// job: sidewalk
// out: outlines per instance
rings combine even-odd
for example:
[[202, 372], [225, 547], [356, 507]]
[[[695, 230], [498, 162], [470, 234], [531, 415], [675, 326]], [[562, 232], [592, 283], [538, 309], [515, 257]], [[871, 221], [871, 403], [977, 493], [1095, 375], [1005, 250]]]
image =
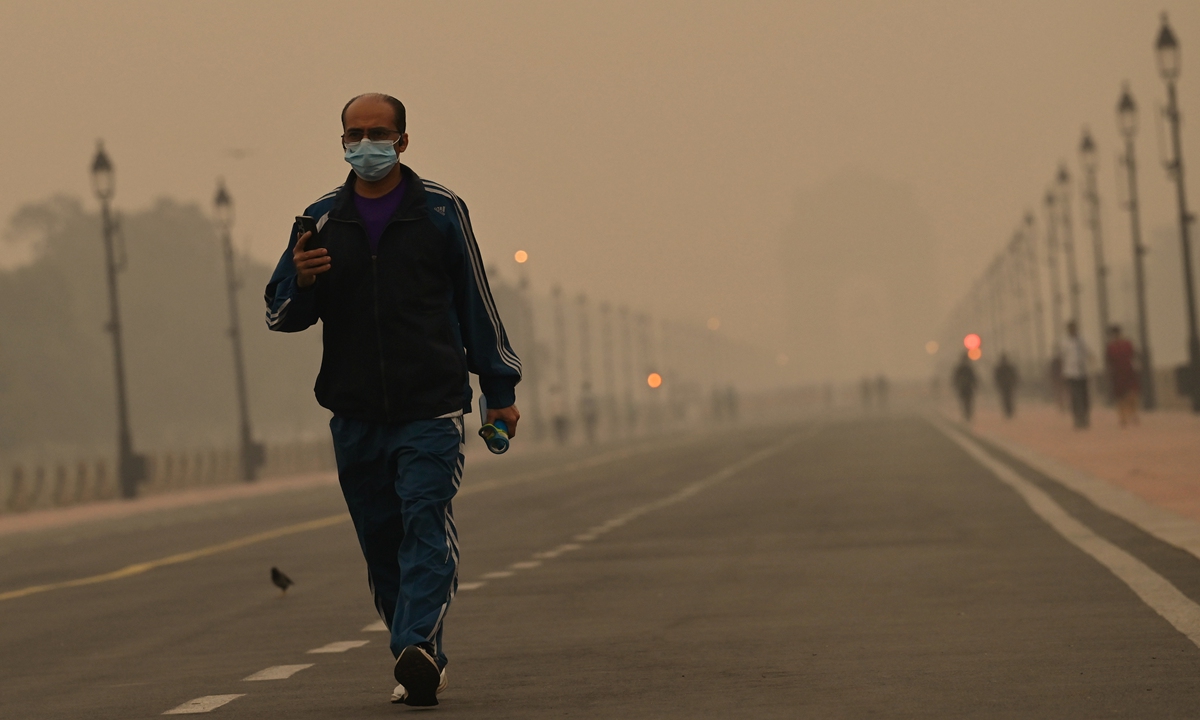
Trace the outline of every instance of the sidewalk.
[[[1162, 411], [1140, 415], [1140, 425], [1120, 428], [1115, 410], [1101, 406], [1093, 408], [1090, 429], [1081, 431], [1073, 430], [1070, 416], [1049, 405], [1028, 401], [1018, 406], [1016, 417], [1007, 421], [986, 396], [972, 423], [973, 432], [983, 437], [999, 437], [1023, 446], [1041, 455], [1066, 464], [1134, 494], [1151, 504], [1179, 516], [1200, 521], [1200, 417], [1187, 412]], [[946, 415], [956, 420], [961, 418], [956, 409], [944, 408]]]

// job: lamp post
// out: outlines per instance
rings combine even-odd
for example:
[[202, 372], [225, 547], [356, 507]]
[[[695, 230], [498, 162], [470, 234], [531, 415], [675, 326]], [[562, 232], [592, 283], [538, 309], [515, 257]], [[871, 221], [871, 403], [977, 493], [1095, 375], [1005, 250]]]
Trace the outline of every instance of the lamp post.
[[1148, 329], [1144, 264], [1145, 247], [1142, 243], [1134, 142], [1137, 129], [1137, 112], [1134, 100], [1126, 82], [1117, 106], [1118, 127], [1125, 141], [1125, 150], [1121, 160], [1124, 166], [1128, 187], [1128, 198], [1126, 204], [1130, 217], [1133, 252], [1140, 355], [1142, 397], [1143, 407], [1147, 410], [1154, 410], [1157, 404]]
[[1047, 190], [1044, 199], [1046, 211], [1046, 228], [1047, 264], [1051, 297], [1051, 313], [1053, 346], [1052, 357], [1056, 357], [1061, 351], [1061, 343], [1063, 328], [1063, 298], [1061, 288], [1061, 276], [1058, 265], [1058, 259], [1059, 247], [1057, 233], [1057, 224], [1055, 212], [1055, 197], [1052, 191]]
[[1036, 362], [1039, 372], [1044, 369], [1045, 361], [1045, 344], [1043, 302], [1041, 290], [1040, 274], [1038, 269], [1034, 230], [1034, 216], [1032, 212], [1027, 212], [1024, 219], [1024, 229], [1022, 234], [1029, 276], [1029, 284], [1032, 291], [1033, 312], [1034, 316], [1032, 321], [1034, 326], [1036, 347]]
[[1062, 229], [1062, 242], [1067, 268], [1069, 297], [1071, 314], [1069, 319], [1079, 325], [1081, 314], [1081, 287], [1078, 277], [1078, 271], [1074, 249], [1070, 197], [1070, 177], [1065, 162], [1060, 167], [1056, 179], [1059, 191], [1060, 218]]
[[219, 231], [226, 273], [226, 284], [230, 323], [228, 330], [233, 350], [239, 417], [240, 459], [243, 481], [250, 482], [255, 480], [259, 469], [265, 460], [265, 449], [263, 445], [254, 441], [251, 429], [237, 298], [240, 283], [237, 277], [231, 235], [234, 214], [233, 203], [223, 181], [219, 181], [214, 201], [214, 215]]
[[122, 327], [120, 318], [117, 276], [124, 268], [124, 257], [118, 260], [115, 249], [114, 237], [117, 231], [117, 222], [113, 215], [110, 203], [115, 191], [115, 177], [112, 164], [104, 150], [102, 142], [97, 142], [97, 150], [91, 168], [91, 176], [94, 193], [101, 204], [103, 237], [105, 250], [110, 319], [106, 326], [113, 339], [114, 369], [117, 400], [118, 440], [118, 477], [121, 496], [127, 499], [136, 497], [139, 483], [146, 477], [145, 457], [134, 452], [129, 422], [123, 347]]
[[1162, 26], [1156, 42], [1156, 55], [1160, 74], [1167, 86], [1168, 100], [1166, 114], [1171, 126], [1172, 158], [1165, 164], [1176, 185], [1180, 227], [1180, 234], [1188, 323], [1188, 343], [1189, 365], [1179, 369], [1180, 390], [1191, 396], [1193, 412], [1200, 413], [1200, 336], [1197, 329], [1197, 316], [1189, 232], [1191, 222], [1195, 219], [1187, 209], [1180, 128], [1181, 120], [1176, 94], [1176, 83], [1181, 67], [1179, 45], [1164, 13], [1162, 17]]
[[1089, 130], [1084, 127], [1079, 150], [1084, 176], [1083, 196], [1088, 208], [1088, 222], [1093, 242], [1093, 254], [1096, 278], [1096, 291], [1100, 332], [1098, 339], [1099, 347], [1105, 347], [1110, 322], [1107, 284], [1108, 268], [1106, 264], [1101, 231], [1099, 197], [1096, 184], [1097, 150]]

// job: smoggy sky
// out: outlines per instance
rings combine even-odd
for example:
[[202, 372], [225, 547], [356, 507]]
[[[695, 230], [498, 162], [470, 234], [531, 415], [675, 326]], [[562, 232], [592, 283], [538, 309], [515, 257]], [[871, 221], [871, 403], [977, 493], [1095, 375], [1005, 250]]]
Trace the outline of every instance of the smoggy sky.
[[[1002, 3], [810, 0], [806, 2], [409, 3], [405, 2], [65, 2], [5, 3], [0, 9], [0, 53], [6, 102], [0, 105], [0, 217], [7, 218], [18, 205], [63, 192], [91, 199], [87, 171], [97, 138], [103, 138], [117, 170], [117, 206], [133, 210], [164, 194], [209, 207], [217, 176], [224, 176], [237, 205], [236, 238], [263, 259], [279, 257], [293, 214], [342, 181], [347, 171], [338, 142], [340, 107], [354, 93], [382, 90], [402, 98], [409, 110], [410, 149], [402, 158], [420, 174], [452, 187], [468, 202], [486, 259], [512, 277], [514, 251], [525, 248], [535, 288], [561, 282], [569, 289], [698, 323], [715, 314], [730, 334], [772, 349], [785, 314], [779, 245], [799, 194], [849, 170], [909, 186], [934, 228], [943, 303], [948, 308], [1041, 194], [1061, 158], [1076, 166], [1080, 126], [1089, 123], [1100, 146], [1107, 249], [1116, 265], [1129, 256], [1127, 223], [1114, 198], [1115, 104], [1122, 80], [1129, 79], [1142, 110], [1141, 173], [1146, 228], [1173, 222], [1173, 192], [1159, 166], [1152, 109], [1164, 96], [1152, 53], [1161, 10], [1167, 10], [1183, 48], [1182, 97], [1193, 209], [1200, 203], [1200, 2], [1008, 0]], [[3, 264], [21, 261], [21, 249], [9, 246]]]

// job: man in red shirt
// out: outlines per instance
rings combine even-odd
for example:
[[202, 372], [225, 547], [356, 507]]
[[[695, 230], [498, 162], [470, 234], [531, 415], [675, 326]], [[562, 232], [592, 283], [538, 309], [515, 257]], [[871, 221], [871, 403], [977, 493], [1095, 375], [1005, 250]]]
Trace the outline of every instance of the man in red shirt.
[[1130, 423], [1138, 424], [1137, 412], [1139, 393], [1138, 373], [1135, 366], [1136, 354], [1132, 343], [1123, 336], [1119, 325], [1112, 325], [1109, 330], [1109, 340], [1106, 350], [1106, 364], [1109, 374], [1113, 397], [1117, 406], [1120, 425], [1124, 426]]

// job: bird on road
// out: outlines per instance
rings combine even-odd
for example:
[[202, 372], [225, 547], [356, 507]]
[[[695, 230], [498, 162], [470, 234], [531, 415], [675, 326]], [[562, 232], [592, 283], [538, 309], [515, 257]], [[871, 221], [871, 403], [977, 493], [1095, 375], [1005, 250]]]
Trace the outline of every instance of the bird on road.
[[282, 594], [286, 594], [287, 588], [295, 583], [291, 579], [277, 568], [272, 566], [271, 571], [271, 579], [274, 585], [275, 585], [281, 589]]

